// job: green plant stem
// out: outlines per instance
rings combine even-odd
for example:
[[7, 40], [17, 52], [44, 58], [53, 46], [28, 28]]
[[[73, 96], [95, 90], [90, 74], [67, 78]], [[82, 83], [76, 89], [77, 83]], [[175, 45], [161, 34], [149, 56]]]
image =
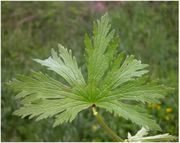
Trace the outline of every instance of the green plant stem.
[[108, 124], [106, 124], [101, 116], [101, 114], [100, 116], [96, 109], [97, 108], [93, 107], [92, 106], [93, 114], [96, 118], [98, 122], [101, 126], [108, 134], [108, 135], [114, 140], [112, 141], [123, 142], [123, 138], [122, 140], [117, 134], [112, 131], [113, 130], [106, 125]]

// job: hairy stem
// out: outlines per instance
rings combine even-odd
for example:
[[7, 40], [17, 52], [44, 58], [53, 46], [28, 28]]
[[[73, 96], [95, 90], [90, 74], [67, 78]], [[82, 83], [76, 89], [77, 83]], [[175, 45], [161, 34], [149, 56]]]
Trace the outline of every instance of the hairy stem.
[[120, 138], [116, 133], [112, 131], [112, 129], [108, 127], [106, 123], [104, 121], [100, 114], [99, 114], [94, 106], [92, 107], [93, 113], [93, 114], [96, 118], [101, 127], [104, 129], [113, 140], [114, 141], [121, 142], [124, 140]]

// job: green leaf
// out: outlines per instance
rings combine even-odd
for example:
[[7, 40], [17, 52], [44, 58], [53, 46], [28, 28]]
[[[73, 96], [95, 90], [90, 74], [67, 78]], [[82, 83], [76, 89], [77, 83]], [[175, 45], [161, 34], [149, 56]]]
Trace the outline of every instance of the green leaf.
[[108, 45], [112, 42], [115, 30], [110, 30], [111, 28], [111, 26], [109, 22], [109, 18], [107, 14], [105, 14], [101, 19], [94, 23], [94, 26], [93, 37], [91, 40], [87, 35], [85, 36], [86, 54], [88, 74], [88, 83], [90, 84], [94, 84], [98, 85], [98, 84], [102, 78], [106, 71], [107, 71], [112, 58], [112, 56], [114, 53], [114, 51], [113, 50], [109, 56], [110, 52], [106, 52], [110, 50], [111, 50], [111, 46], [113, 47], [114, 46], [116, 48], [112, 48], [112, 49], [116, 49], [117, 44], [112, 43], [114, 44]]
[[[17, 93], [16, 98], [23, 98], [27, 96], [35, 99], [43, 99], [50, 98], [48, 99], [59, 98], [63, 98], [67, 96], [73, 96], [73, 93], [69, 92], [71, 89], [60, 82], [50, 77], [46, 74], [44, 74], [40, 72], [31, 72], [33, 73], [29, 76], [20, 75], [16, 77], [16, 80], [10, 84], [11, 87], [18, 91], [22, 90], [18, 95]], [[33, 99], [29, 99], [29, 103], [31, 100]]]
[[70, 49], [68, 52], [68, 50], [63, 47], [63, 46], [59, 44], [59, 57], [57, 54], [52, 48], [51, 54], [53, 55], [47, 59], [43, 60], [37, 59], [33, 59], [37, 62], [47, 67], [48, 67], [49, 70], [53, 70], [54, 71], [64, 78], [71, 86], [80, 85], [85, 85], [85, 82], [82, 74], [80, 69], [78, 67], [75, 57], [72, 56], [72, 53]]
[[54, 121], [53, 127], [54, 127], [66, 122], [70, 122], [75, 119], [75, 118], [79, 112], [87, 108], [88, 106], [88, 105], [82, 102], [83, 103], [74, 104], [73, 106], [69, 106], [65, 111], [60, 114], [59, 113], [56, 117], [55, 123]]
[[132, 122], [137, 124], [141, 126], [146, 126], [153, 130], [157, 130], [161, 131], [161, 129], [159, 125], [153, 120], [151, 116], [146, 113], [146, 111], [137, 106], [133, 105], [129, 105], [121, 102], [115, 101], [105, 101], [107, 102], [102, 102], [98, 103], [98, 106], [105, 109], [110, 112], [122, 117], [128, 120], [128, 119], [132, 121]]
[[[58, 117], [55, 122], [55, 125], [57, 125], [61, 123], [69, 121], [70, 123], [75, 117], [75, 115], [83, 109], [87, 108], [88, 106], [88, 104], [84, 102], [77, 100], [69, 98], [63, 98], [65, 99], [47, 100], [49, 99], [40, 100], [36, 103], [28, 103], [23, 107], [22, 107], [14, 112], [13, 114], [15, 115], [22, 116], [22, 118], [29, 116], [30, 119], [36, 116], [37, 117], [36, 119], [37, 121], [46, 118], [51, 117], [57, 115]], [[61, 116], [62, 116], [62, 118], [58, 118]], [[74, 111], [72, 112], [71, 108]], [[68, 111], [70, 111], [71, 109], [71, 112]]]
[[[82, 101], [80, 97], [74, 93], [73, 93], [71, 88], [66, 86], [60, 82], [40, 72], [32, 72], [31, 76], [27, 76], [19, 75], [16, 80], [10, 84], [11, 87], [17, 90], [23, 90], [15, 97], [21, 99], [21, 104], [25, 105], [24, 106], [14, 112], [14, 115], [22, 116], [22, 118], [29, 116], [30, 119], [37, 116], [36, 120], [40, 120], [46, 118], [55, 116], [58, 114], [63, 114], [68, 113], [66, 120], [64, 120], [60, 119], [64, 122], [69, 120], [70, 121], [76, 117], [74, 116], [73, 116], [82, 110], [90, 106], [89, 104]], [[71, 109], [75, 108], [76, 110], [79, 105], [81, 105], [77, 113], [75, 112], [66, 112]], [[58, 120], [55, 122], [57, 126], [57, 124], [61, 123], [59, 117]]]
[[128, 100], [139, 101], [145, 103], [145, 102], [150, 103], [158, 103], [160, 98], [161, 99], [164, 98], [164, 97], [167, 93], [169, 89], [169, 88], [166, 87], [161, 85], [158, 85], [154, 83], [147, 83], [144, 81], [137, 80], [129, 82], [128, 82], [119, 87], [114, 90], [106, 97], [107, 99], [116, 100]]
[[[112, 66], [112, 70], [109, 71], [106, 78], [105, 79], [104, 83], [111, 89], [114, 89], [119, 86], [128, 81], [133, 80], [134, 80], [135, 77], [140, 77], [144, 74], [148, 72], [148, 70], [143, 69], [145, 68], [149, 65], [145, 64], [141, 64], [141, 61], [139, 60], [134, 59], [134, 57], [133, 55], [129, 56], [127, 56], [125, 60], [122, 62], [123, 59], [123, 55], [119, 55], [121, 56], [117, 58], [118, 60], [120, 59], [119, 63], [115, 62], [114, 63]], [[122, 63], [121, 67], [120, 65], [121, 61]]]
[[[108, 14], [105, 14], [101, 19], [94, 22], [93, 37], [87, 35], [86, 33], [84, 41], [86, 49], [86, 61], [88, 76], [86, 82], [83, 76], [80, 69], [77, 64], [75, 57], [73, 57], [71, 50], [67, 50], [61, 45], [59, 45], [59, 54], [52, 49], [50, 57], [44, 60], [36, 59], [34, 60], [37, 62], [58, 74], [66, 80], [67, 84], [65, 84], [50, 77], [46, 74], [39, 72], [32, 72], [32, 74], [28, 76], [20, 75], [16, 77], [18, 78], [9, 85], [20, 93], [15, 97], [19, 99], [22, 106], [13, 114], [24, 117], [29, 116], [29, 118], [37, 117], [38, 120], [54, 116], [55, 120], [53, 127], [66, 122], [71, 122], [81, 111], [89, 107], [95, 106], [106, 109], [107, 111], [112, 112], [119, 116], [131, 121], [141, 126], [147, 127], [152, 130], [160, 130], [160, 128], [149, 114], [138, 105], [142, 102], [155, 103], [160, 101], [169, 90], [169, 88], [149, 82], [150, 83], [145, 82], [142, 76], [148, 72], [147, 68], [148, 64], [142, 64], [140, 60], [135, 59], [133, 55], [127, 56], [122, 52], [119, 55], [117, 49], [119, 44], [119, 40], [118, 36], [115, 36], [115, 31], [111, 30], [111, 26]], [[136, 106], [129, 101], [134, 101], [137, 106]]]

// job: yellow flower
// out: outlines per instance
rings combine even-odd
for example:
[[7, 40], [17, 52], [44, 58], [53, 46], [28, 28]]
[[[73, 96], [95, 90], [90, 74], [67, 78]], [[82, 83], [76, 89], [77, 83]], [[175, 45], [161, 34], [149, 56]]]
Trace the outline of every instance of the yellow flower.
[[166, 112], [169, 113], [170, 113], [174, 110], [171, 108], [166, 108]]
[[159, 103], [156, 107], [158, 110], [162, 107], [160, 105]]
[[159, 110], [161, 108], [161, 104], [148, 104], [149, 109], [150, 108], [157, 109]]

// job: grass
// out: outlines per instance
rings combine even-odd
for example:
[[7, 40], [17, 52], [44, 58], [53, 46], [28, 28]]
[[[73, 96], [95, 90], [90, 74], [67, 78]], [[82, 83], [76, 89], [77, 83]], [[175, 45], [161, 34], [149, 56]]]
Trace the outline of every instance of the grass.
[[[49, 56], [50, 48], [57, 48], [57, 43], [61, 43], [66, 47], [71, 49], [78, 60], [79, 65], [84, 67], [84, 47], [83, 40], [85, 32], [91, 30], [92, 26], [92, 21], [100, 17], [104, 12], [108, 11], [112, 21], [112, 25], [118, 32], [121, 42], [119, 47], [119, 51], [123, 50], [127, 53], [135, 54], [137, 58], [150, 65], [150, 78], [157, 80], [161, 83], [175, 88], [174, 92], [163, 100], [161, 104], [153, 105], [145, 105], [163, 129], [163, 133], [168, 132], [174, 135], [178, 135], [178, 46], [178, 2], [2, 2], [2, 29], [1, 33], [2, 37], [2, 90], [1, 105], [2, 109], [1, 117], [2, 121], [1, 127], [2, 131], [1, 137], [2, 141], [111, 141], [101, 130], [94, 119], [91, 111], [85, 111], [78, 116], [71, 124], [64, 124], [56, 128], [52, 128], [52, 119], [44, 120], [35, 123], [33, 120], [22, 119], [12, 115], [12, 112], [20, 105], [14, 100], [15, 93], [6, 86], [5, 83], [15, 77], [16, 74], [29, 74], [31, 70], [46, 70], [31, 60], [33, 58], [45, 58]], [[102, 110], [102, 114], [109, 126], [124, 138], [127, 136], [127, 132], [135, 133], [140, 128], [130, 122], [120, 118], [113, 118]], [[54, 77], [58, 78], [56, 74], [49, 72]], [[156, 132], [152, 132], [154, 135]]]

